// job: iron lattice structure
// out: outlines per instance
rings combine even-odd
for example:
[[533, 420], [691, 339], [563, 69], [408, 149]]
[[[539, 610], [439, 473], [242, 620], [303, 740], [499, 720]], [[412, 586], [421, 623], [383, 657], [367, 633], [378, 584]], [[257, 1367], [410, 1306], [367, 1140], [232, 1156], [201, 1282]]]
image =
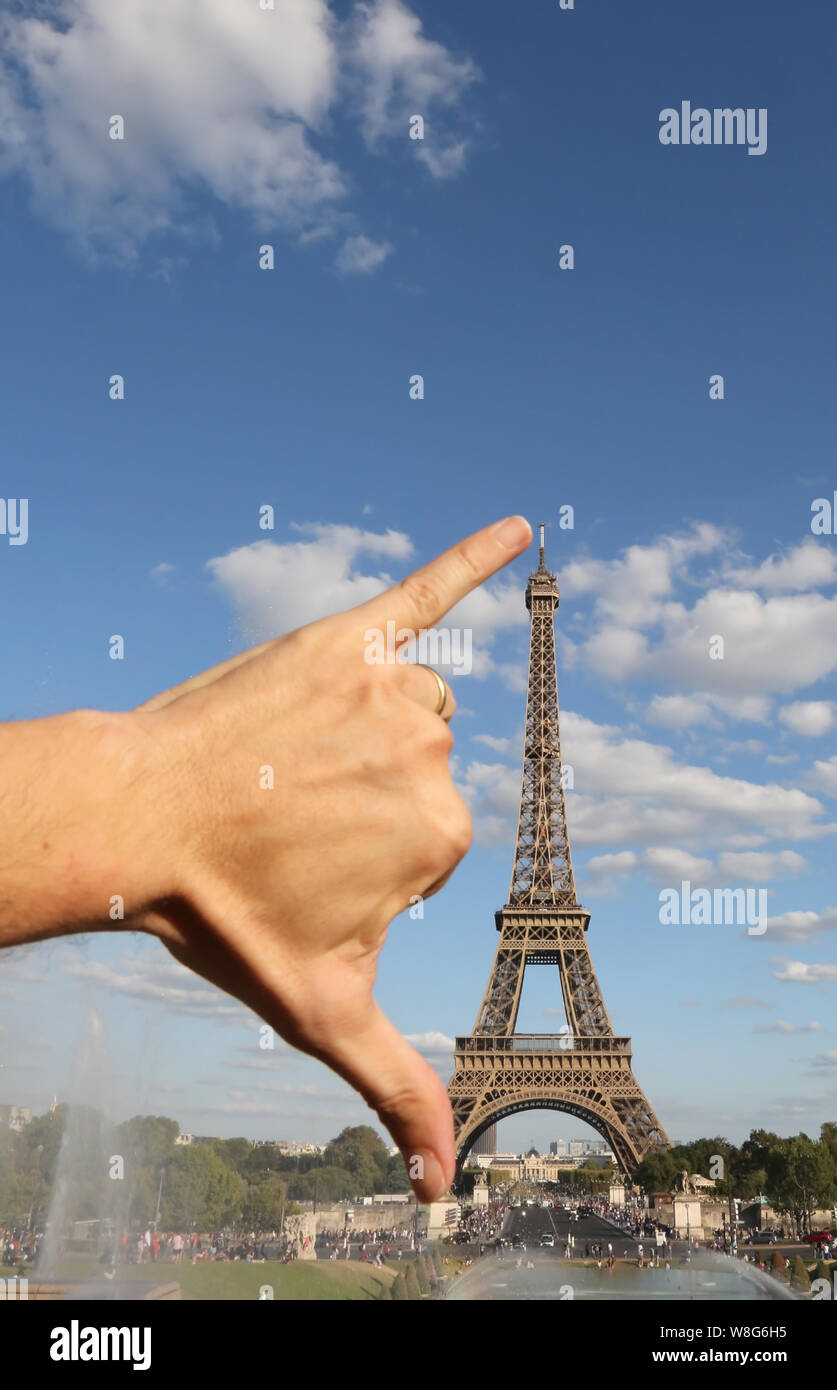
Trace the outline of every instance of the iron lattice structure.
[[[633, 1075], [630, 1038], [615, 1037], [594, 970], [586, 936], [591, 916], [577, 900], [566, 816], [564, 771], [561, 756], [554, 625], [559, 596], [555, 575], [546, 569], [543, 531], [541, 527], [539, 566], [530, 576], [524, 600], [532, 618], [522, 786], [513, 870], [508, 903], [494, 915], [500, 938], [491, 974], [472, 1034], [456, 1039], [455, 1070], [448, 1087], [454, 1114], [459, 1168], [478, 1137], [491, 1125], [513, 1113], [536, 1108], [554, 1108], [577, 1116], [607, 1138], [622, 1170], [629, 1175], [652, 1148], [670, 1143]], [[568, 1029], [557, 1036], [515, 1033], [526, 965], [557, 965]]]

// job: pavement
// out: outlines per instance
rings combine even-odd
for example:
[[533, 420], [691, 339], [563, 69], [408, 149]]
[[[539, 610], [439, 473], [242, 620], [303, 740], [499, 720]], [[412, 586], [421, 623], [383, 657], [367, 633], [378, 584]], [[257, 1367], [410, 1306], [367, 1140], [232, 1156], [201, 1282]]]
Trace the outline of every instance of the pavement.
[[[505, 1237], [521, 1236], [529, 1251], [537, 1249], [546, 1257], [564, 1258], [568, 1241], [571, 1236], [574, 1243], [570, 1258], [593, 1258], [585, 1255], [586, 1248], [596, 1242], [602, 1242], [606, 1258], [608, 1243], [612, 1244], [614, 1257], [638, 1260], [638, 1247], [641, 1242], [646, 1257], [657, 1249], [654, 1236], [635, 1238], [629, 1235], [615, 1222], [601, 1216], [585, 1216], [572, 1221], [567, 1210], [532, 1205], [516, 1207], [509, 1211], [503, 1231]], [[553, 1249], [540, 1247], [541, 1235], [548, 1232], [554, 1236]], [[681, 1244], [685, 1252], [686, 1242], [676, 1242], [675, 1251]]]

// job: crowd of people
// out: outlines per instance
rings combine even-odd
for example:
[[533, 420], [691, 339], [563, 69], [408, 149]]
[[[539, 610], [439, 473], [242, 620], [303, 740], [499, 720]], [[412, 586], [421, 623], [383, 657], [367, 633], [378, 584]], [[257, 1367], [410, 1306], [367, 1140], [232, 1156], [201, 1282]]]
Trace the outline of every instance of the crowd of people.
[[159, 1232], [153, 1223], [137, 1232], [124, 1227], [118, 1239], [109, 1243], [111, 1247], [102, 1257], [102, 1262], [116, 1258], [120, 1263], [136, 1264], [170, 1262], [177, 1265], [202, 1261], [228, 1261], [263, 1262], [267, 1257], [266, 1246], [279, 1238], [277, 1232], [258, 1234], [254, 1231], [243, 1237], [224, 1232], [201, 1234], [197, 1232]]
[[479, 1255], [484, 1254], [487, 1246], [499, 1236], [502, 1228], [507, 1208], [503, 1203], [494, 1202], [486, 1206], [478, 1207], [464, 1213], [447, 1239], [456, 1244], [479, 1244]]
[[27, 1268], [36, 1261], [43, 1237], [43, 1233], [39, 1231], [32, 1232], [25, 1228], [17, 1226], [0, 1227], [0, 1258], [5, 1269], [13, 1270], [24, 1275]]

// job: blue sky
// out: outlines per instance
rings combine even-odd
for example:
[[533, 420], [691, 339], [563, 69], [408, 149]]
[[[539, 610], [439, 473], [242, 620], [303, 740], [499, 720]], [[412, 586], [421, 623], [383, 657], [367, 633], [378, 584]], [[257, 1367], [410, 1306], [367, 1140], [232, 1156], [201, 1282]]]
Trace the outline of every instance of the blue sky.
[[[0, 104], [3, 497], [30, 499], [27, 544], [0, 543], [7, 659], [0, 674], [0, 716], [23, 719], [77, 706], [126, 708], [260, 639], [356, 601], [472, 530], [511, 511], [548, 524], [548, 561], [560, 573], [559, 677], [564, 755], [575, 771], [568, 811], [580, 898], [594, 912], [588, 940], [615, 1029], [633, 1036], [636, 1074], [672, 1137], [722, 1132], [739, 1141], [752, 1126], [814, 1131], [837, 1111], [835, 930], [837, 537], [811, 534], [811, 502], [834, 493], [832, 87], [828, 65], [837, 23], [825, 2], [792, 12], [776, 3], [626, 4], [538, 0], [524, 7], [277, 0], [273, 13], [245, 0], [138, 0], [128, 8], [96, 0], [17, 5], [0, 22], [8, 61]], [[254, 1020], [143, 939], [113, 937], [39, 946], [6, 958], [0, 979], [3, 1100], [43, 1109], [54, 1094], [91, 1099], [92, 1084], [71, 1063], [89, 1008], [104, 1017], [113, 1110], [169, 1113], [194, 1132], [324, 1140], [369, 1112], [338, 1079], [286, 1048], [260, 1053]], [[463, 606], [458, 621], [474, 629], [475, 672], [457, 678], [455, 773], [475, 816], [476, 847], [420, 921], [397, 920], [381, 962], [378, 999], [447, 1077], [450, 1039], [472, 1027], [497, 944], [492, 914], [508, 894], [519, 770], [527, 639], [524, 560]], [[766, 888], [772, 922], [760, 938], [728, 926], [661, 926], [657, 894], [685, 878], [713, 886]], [[767, 148], [661, 145], [659, 113], [688, 99], [693, 106], [767, 109]], [[500, 1141], [513, 1148], [585, 1132], [570, 1118], [539, 1112], [506, 1123]], [[557, 980], [531, 969], [519, 1027], [544, 1032], [559, 1024]], [[259, 506], [275, 507], [275, 531], [259, 530]], [[125, 660], [108, 659], [112, 633], [125, 636]], [[274, 246], [275, 269], [259, 269], [259, 247]], [[413, 114], [425, 118], [424, 142], [408, 138]], [[559, 247], [573, 245], [575, 269], [559, 269]], [[724, 636], [724, 660], [709, 660], [709, 638]], [[124, 141], [107, 137], [112, 115], [124, 117]], [[563, 504], [574, 507], [574, 530], [557, 528]], [[125, 400], [108, 398], [113, 375], [124, 377]], [[724, 400], [709, 398], [712, 375], [724, 376]], [[424, 376], [424, 400], [409, 399], [414, 373]]]

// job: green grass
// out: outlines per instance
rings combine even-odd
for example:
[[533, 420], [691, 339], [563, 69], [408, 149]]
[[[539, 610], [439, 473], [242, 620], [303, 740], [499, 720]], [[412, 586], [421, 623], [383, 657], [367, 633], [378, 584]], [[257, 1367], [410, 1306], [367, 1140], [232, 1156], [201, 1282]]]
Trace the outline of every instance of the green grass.
[[[263, 1284], [273, 1286], [275, 1300], [292, 1301], [378, 1300], [382, 1284], [392, 1284], [394, 1276], [390, 1271], [359, 1262], [298, 1260], [288, 1265], [275, 1261], [249, 1265], [244, 1262], [201, 1262], [196, 1265], [161, 1262], [139, 1266], [118, 1266], [118, 1282], [179, 1283], [184, 1300], [255, 1301]], [[101, 1267], [91, 1260], [66, 1260], [59, 1265], [56, 1279], [101, 1280]], [[31, 1281], [36, 1283], [37, 1275], [31, 1274]]]

